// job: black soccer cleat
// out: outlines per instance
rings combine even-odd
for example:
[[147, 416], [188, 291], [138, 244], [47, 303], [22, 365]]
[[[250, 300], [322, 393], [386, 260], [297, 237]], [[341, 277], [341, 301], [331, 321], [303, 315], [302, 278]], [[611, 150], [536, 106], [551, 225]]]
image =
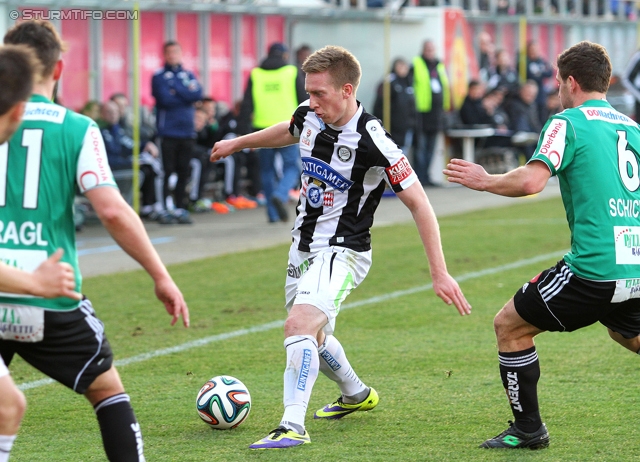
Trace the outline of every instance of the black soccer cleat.
[[533, 450], [547, 448], [550, 442], [549, 434], [546, 425], [543, 423], [539, 429], [533, 433], [526, 433], [518, 429], [513, 422], [509, 421], [509, 427], [500, 434], [493, 438], [487, 440], [478, 447], [483, 448], [500, 448], [511, 449], [528, 448]]

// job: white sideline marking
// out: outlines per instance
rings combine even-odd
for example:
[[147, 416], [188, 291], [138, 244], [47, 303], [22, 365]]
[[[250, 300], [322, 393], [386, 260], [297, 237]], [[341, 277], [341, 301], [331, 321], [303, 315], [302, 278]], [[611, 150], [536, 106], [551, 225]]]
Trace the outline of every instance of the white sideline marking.
[[[110, 252], [114, 251], [123, 250], [119, 245], [114, 244], [110, 245], [99, 247], [83, 249], [77, 249], [77, 256], [81, 256], [93, 254]], [[175, 240], [175, 237], [159, 237], [157, 238], [150, 239], [152, 244], [156, 245], [171, 242]]]
[[[171, 347], [157, 350], [123, 359], [114, 361], [116, 367], [145, 361], [153, 358], [167, 355], [173, 353], [177, 353], [214, 342], [226, 340], [248, 334], [266, 331], [284, 326], [284, 319], [252, 327], [206, 337]], [[481, 277], [529, 265], [558, 256], [559, 252], [552, 252], [546, 254], [483, 270], [464, 274], [454, 278], [459, 282]], [[432, 289], [432, 283], [404, 290], [397, 291], [342, 305], [341, 310], [349, 309], [400, 297]], [[23, 391], [54, 383], [52, 379], [46, 378], [40, 380], [19, 384], [18, 388]]]

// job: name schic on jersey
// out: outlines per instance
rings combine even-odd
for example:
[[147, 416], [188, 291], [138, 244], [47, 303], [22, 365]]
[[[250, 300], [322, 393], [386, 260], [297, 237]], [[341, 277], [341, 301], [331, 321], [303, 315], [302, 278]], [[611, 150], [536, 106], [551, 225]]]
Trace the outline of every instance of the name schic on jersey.
[[387, 184], [397, 193], [410, 186], [417, 178], [401, 149], [392, 141], [376, 118], [364, 111], [360, 104], [356, 113], [344, 127], [332, 127], [319, 119], [306, 101], [299, 106], [291, 120], [290, 131], [293, 136], [299, 137], [300, 154], [302, 159], [302, 186], [293, 233], [294, 241], [299, 251], [314, 252], [325, 247], [335, 245], [358, 251], [370, 250], [370, 231], [374, 214]]

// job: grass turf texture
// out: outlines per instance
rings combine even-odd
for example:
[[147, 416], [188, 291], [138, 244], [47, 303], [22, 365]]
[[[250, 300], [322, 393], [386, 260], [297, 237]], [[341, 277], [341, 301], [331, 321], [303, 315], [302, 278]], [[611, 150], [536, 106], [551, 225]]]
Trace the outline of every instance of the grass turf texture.
[[[602, 326], [596, 325], [571, 334], [546, 333], [536, 339], [542, 370], [539, 393], [542, 413], [552, 436], [551, 448], [541, 451], [492, 451], [477, 449], [478, 444], [504, 430], [511, 415], [500, 382], [492, 323], [495, 313], [521, 285], [543, 269], [553, 265], [570, 243], [560, 199], [536, 202], [523, 199], [513, 206], [442, 218], [440, 224], [449, 270], [454, 277], [555, 251], [558, 258], [467, 280], [460, 285], [473, 306], [473, 315], [461, 318], [454, 307], [446, 306], [429, 290], [343, 311], [338, 319], [336, 332], [361, 378], [380, 392], [380, 405], [371, 412], [353, 414], [339, 421], [313, 421], [312, 412], [339, 396], [334, 384], [321, 375], [314, 388], [306, 423], [313, 444], [285, 451], [250, 451], [246, 447], [277, 426], [282, 410], [283, 337], [281, 328], [238, 337], [118, 368], [142, 426], [147, 461], [366, 461], [579, 461], [628, 461], [640, 457], [636, 419], [638, 358], [611, 341]], [[86, 279], [84, 289], [102, 318], [117, 359], [285, 318], [282, 306], [287, 247], [280, 246], [259, 251], [213, 258], [169, 268], [190, 305], [192, 328], [171, 328], [161, 305], [154, 301], [150, 280], [142, 271]], [[27, 390], [28, 410], [12, 454], [12, 461], [105, 461], [95, 416], [85, 399], [57, 384]], [[427, 263], [414, 224], [373, 229], [374, 264], [366, 281], [348, 297], [346, 304], [430, 283]], [[237, 376], [250, 388], [253, 404], [250, 416], [239, 428], [229, 431], [212, 431], [195, 413], [195, 396], [204, 381], [218, 374]], [[43, 377], [18, 359], [11, 366], [17, 384]]]

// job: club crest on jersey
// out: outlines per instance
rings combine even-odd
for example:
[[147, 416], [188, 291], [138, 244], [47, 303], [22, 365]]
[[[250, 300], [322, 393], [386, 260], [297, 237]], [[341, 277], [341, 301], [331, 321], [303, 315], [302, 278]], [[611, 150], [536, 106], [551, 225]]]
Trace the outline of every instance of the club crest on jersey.
[[350, 160], [352, 156], [352, 150], [348, 147], [343, 145], [339, 145], [337, 149], [337, 155], [340, 160], [344, 162], [346, 162]]
[[311, 182], [307, 187], [306, 193], [307, 201], [312, 207], [317, 208], [322, 207], [323, 201], [324, 191], [317, 185]]
[[332, 208], [334, 203], [334, 191], [325, 191], [322, 183], [315, 179], [313, 179], [308, 183], [303, 183], [301, 191], [302, 195], [307, 198], [307, 203], [313, 207], [318, 208], [322, 206]]
[[316, 179], [341, 192], [345, 192], [353, 185], [353, 181], [347, 179], [325, 162], [319, 159], [311, 157], [302, 157], [302, 166], [303, 174]]

